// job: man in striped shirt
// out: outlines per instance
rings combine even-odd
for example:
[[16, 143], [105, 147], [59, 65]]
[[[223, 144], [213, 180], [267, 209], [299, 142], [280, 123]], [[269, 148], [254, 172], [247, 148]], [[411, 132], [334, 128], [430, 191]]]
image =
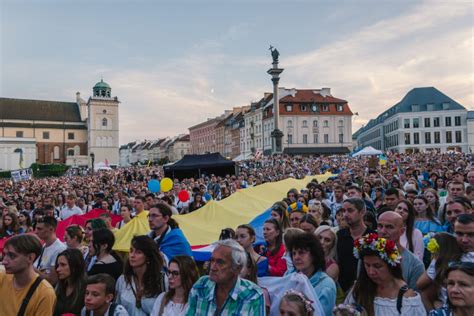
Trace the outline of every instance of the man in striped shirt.
[[210, 266], [210, 272], [209, 276], [203, 276], [197, 281], [190, 292], [188, 309], [186, 315], [188, 316], [213, 315], [250, 315], [261, 316], [265, 315], [265, 305], [262, 289], [255, 284], [247, 280], [241, 279], [239, 275], [241, 271], [246, 265], [247, 256], [244, 249], [234, 240], [228, 239], [226, 240], [218, 241], [212, 254]]

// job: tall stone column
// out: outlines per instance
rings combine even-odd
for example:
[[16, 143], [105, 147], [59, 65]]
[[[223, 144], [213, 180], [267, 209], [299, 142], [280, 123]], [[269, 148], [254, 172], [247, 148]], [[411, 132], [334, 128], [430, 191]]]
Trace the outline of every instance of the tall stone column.
[[279, 98], [278, 94], [280, 75], [284, 69], [278, 67], [278, 62], [279, 54], [278, 50], [270, 46], [271, 54], [273, 59], [272, 67], [266, 72], [271, 75], [271, 79], [273, 84], [273, 109], [274, 125], [274, 129], [271, 134], [272, 140], [272, 154], [280, 154], [283, 152], [282, 143], [283, 132], [279, 128]]

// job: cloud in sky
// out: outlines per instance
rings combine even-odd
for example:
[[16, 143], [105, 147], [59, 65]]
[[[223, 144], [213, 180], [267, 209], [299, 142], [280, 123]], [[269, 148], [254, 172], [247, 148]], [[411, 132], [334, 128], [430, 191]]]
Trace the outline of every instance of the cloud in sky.
[[[294, 79], [295, 85], [306, 80], [309, 86], [325, 84], [334, 88], [332, 92], [349, 100], [353, 110], [358, 112], [360, 116], [354, 120], [354, 130], [401, 99], [411, 88], [423, 86], [434, 86], [469, 108], [473, 105], [474, 98], [473, 89], [473, 53], [472, 22], [473, 12], [464, 6], [456, 6], [451, 3], [430, 1], [420, 4], [407, 14], [382, 21], [351, 34], [345, 39], [330, 43], [314, 51], [291, 57], [287, 67], [297, 74]], [[457, 23], [463, 19], [469, 23]]]
[[[473, 53], [473, 5], [469, 2], [449, 2], [428, 1], [416, 3], [404, 2], [400, 5], [408, 8], [378, 17], [359, 18], [379, 2], [364, 1], [364, 8], [334, 6], [333, 14], [319, 17], [317, 7], [300, 1], [294, 10], [315, 11], [314, 29], [308, 19], [293, 19], [281, 25], [270, 26], [271, 13], [239, 16], [233, 19], [226, 16], [208, 28], [206, 32], [190, 24], [181, 29], [175, 27], [161, 32], [176, 34], [177, 42], [156, 41], [146, 37], [147, 46], [157, 42], [156, 46], [133, 48], [141, 42], [131, 37], [106, 45], [114, 62], [102, 60], [92, 45], [82, 44], [69, 60], [67, 51], [62, 57], [48, 60], [46, 47], [41, 52], [41, 58], [1, 58], [2, 71], [0, 89], [2, 95], [15, 97], [71, 100], [78, 89], [84, 97], [90, 94], [92, 85], [102, 77], [112, 86], [113, 92], [122, 101], [120, 109], [121, 143], [137, 139], [149, 139], [187, 132], [187, 128], [208, 118], [218, 116], [226, 109], [247, 104], [262, 97], [264, 92], [271, 91], [271, 81], [266, 72], [271, 62], [270, 54], [265, 51], [269, 42], [277, 46], [281, 53], [280, 62], [284, 70], [280, 84], [286, 87], [307, 88], [331, 87], [334, 96], [348, 100], [351, 108], [360, 115], [354, 118], [353, 131], [366, 122], [397, 102], [413, 87], [434, 86], [468, 108], [474, 104]], [[287, 6], [279, 15], [290, 14], [292, 6]], [[187, 34], [187, 38], [179, 39], [180, 34]], [[340, 21], [341, 27], [329, 21]], [[172, 45], [172, 53], [165, 49]], [[20, 45], [17, 38], [14, 43]]]

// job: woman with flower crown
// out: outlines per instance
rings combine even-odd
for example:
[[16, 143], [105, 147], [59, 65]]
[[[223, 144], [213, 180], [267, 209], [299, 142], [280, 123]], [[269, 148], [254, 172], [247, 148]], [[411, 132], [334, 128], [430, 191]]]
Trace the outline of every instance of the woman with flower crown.
[[425, 316], [426, 312], [419, 294], [408, 288], [402, 276], [401, 265], [401, 256], [394, 242], [381, 238], [376, 234], [369, 234], [359, 239], [354, 241], [354, 255], [362, 261], [360, 272], [354, 286], [346, 299], [345, 303], [350, 304], [356, 303], [362, 306], [367, 312], [368, 316], [394, 316], [398, 315]]

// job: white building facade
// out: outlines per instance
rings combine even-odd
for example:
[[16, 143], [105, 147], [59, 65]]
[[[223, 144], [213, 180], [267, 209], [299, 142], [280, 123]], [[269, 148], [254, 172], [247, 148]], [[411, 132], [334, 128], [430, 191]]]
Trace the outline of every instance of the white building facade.
[[[320, 154], [324, 155], [348, 153], [352, 148], [351, 130], [352, 126], [352, 114], [347, 101], [333, 97], [329, 88], [315, 89], [287, 89], [281, 88], [279, 127], [283, 134], [282, 143], [284, 153], [299, 155]], [[265, 105], [263, 113], [263, 123], [264, 153], [268, 155], [271, 151], [272, 143], [271, 133], [274, 129], [273, 110], [272, 100]]]
[[410, 91], [401, 101], [384, 112], [376, 118], [369, 121], [369, 123], [355, 134], [359, 148], [370, 146], [383, 151], [390, 151], [404, 153], [435, 150], [441, 152], [452, 150], [462, 152], [469, 152], [467, 121], [468, 111], [461, 105], [433, 87], [417, 88]]

